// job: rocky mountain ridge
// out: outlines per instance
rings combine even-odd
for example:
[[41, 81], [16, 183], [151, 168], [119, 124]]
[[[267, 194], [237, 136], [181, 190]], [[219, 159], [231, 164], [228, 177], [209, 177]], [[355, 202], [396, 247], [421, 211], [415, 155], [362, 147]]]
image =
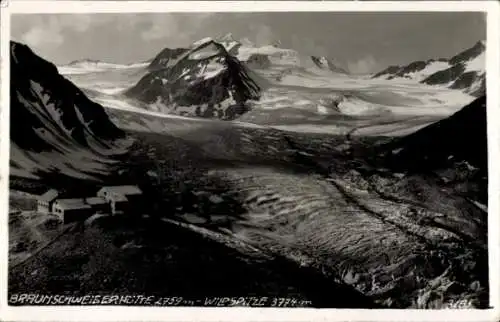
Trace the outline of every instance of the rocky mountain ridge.
[[443, 58], [435, 59], [430, 59], [426, 61], [416, 61], [404, 66], [391, 66], [373, 75], [372, 78], [392, 80], [402, 79], [413, 80], [424, 84], [445, 86], [454, 89], [460, 89], [474, 96], [479, 97], [485, 94], [486, 81], [485, 72], [485, 51], [486, 49], [484, 41], [479, 41], [471, 47], [463, 51], [448, 59]]
[[153, 61], [150, 66], [150, 72], [146, 75], [134, 86], [126, 92], [127, 96], [137, 100], [158, 111], [176, 114], [211, 118], [232, 119], [248, 110], [247, 101], [259, 99], [260, 95], [260, 87], [249, 75], [247, 67], [235, 57], [230, 54], [224, 45], [209, 38], [207, 38], [193, 44], [189, 50], [163, 50]]

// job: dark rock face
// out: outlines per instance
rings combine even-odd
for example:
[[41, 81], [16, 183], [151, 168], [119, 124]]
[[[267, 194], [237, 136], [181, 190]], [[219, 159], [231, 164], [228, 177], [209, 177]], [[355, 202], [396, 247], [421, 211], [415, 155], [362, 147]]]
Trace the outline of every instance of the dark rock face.
[[372, 76], [372, 78], [379, 78], [383, 77], [389, 80], [396, 78], [409, 78], [408, 74], [418, 72], [426, 68], [430, 63], [434, 62], [434, 60], [430, 60], [426, 61], [416, 61], [404, 66], [396, 66], [398, 65], [391, 66], [379, 72]]
[[410, 73], [421, 71], [431, 63], [436, 62], [448, 62], [450, 67], [436, 72], [429, 75], [419, 82], [430, 85], [445, 85], [453, 89], [460, 89], [465, 91], [471, 95], [478, 97], [486, 94], [485, 91], [485, 74], [483, 70], [472, 71], [467, 69], [467, 64], [480, 55], [485, 51], [485, 46], [483, 42], [477, 42], [474, 46], [448, 59], [441, 58], [436, 60], [420, 61], [413, 62], [405, 66], [391, 66], [373, 75], [372, 78], [382, 78], [391, 79], [405, 77]]
[[464, 73], [457, 78], [450, 87], [450, 88], [459, 89], [465, 89], [469, 88], [472, 84], [479, 81], [482, 85], [482, 90], [484, 93], [485, 89], [485, 77], [478, 76], [477, 72], [471, 71], [469, 72]]
[[372, 78], [379, 78], [385, 75], [390, 75], [395, 74], [402, 68], [401, 66], [393, 65], [373, 75]]
[[245, 62], [248, 67], [258, 69], [265, 69], [270, 67], [271, 63], [267, 55], [261, 54], [251, 54], [247, 60]]
[[428, 84], [430, 85], [445, 84], [450, 82], [459, 77], [463, 73], [465, 69], [463, 65], [459, 64], [458, 64], [447, 69], [439, 71], [433, 74], [432, 74], [422, 81], [422, 83]]
[[[479, 77], [481, 79], [479, 87], [470, 91], [469, 90], [469, 94], [473, 96], [478, 97], [482, 95], [486, 95], [486, 77], [483, 75]], [[475, 79], [479, 78], [476, 75]]]
[[484, 52], [485, 48], [484, 43], [478, 41], [474, 46], [456, 55], [449, 60], [449, 62], [452, 66], [445, 70], [440, 71], [431, 75], [422, 81], [422, 83], [433, 85], [439, 85], [451, 83], [450, 88], [457, 89], [466, 89], [471, 95], [479, 97], [486, 94], [486, 77], [484, 72], [476, 71], [466, 71], [466, 64]]
[[471, 95], [478, 97], [482, 96], [486, 94], [486, 78], [484, 70], [474, 71], [466, 70], [467, 63], [484, 53], [486, 48], [483, 42], [479, 41], [472, 47], [456, 55], [449, 59], [450, 68], [435, 73], [422, 80], [422, 83], [433, 85], [443, 85], [451, 83], [450, 88], [464, 90]]
[[198, 44], [191, 49], [178, 56], [175, 61], [171, 61], [163, 68], [152, 71], [145, 76], [133, 87], [126, 92], [127, 96], [148, 104], [156, 104], [156, 108], [163, 112], [177, 114], [210, 118], [233, 119], [248, 110], [246, 101], [260, 99], [260, 88], [257, 84], [249, 75], [244, 65], [234, 57], [227, 52], [224, 46], [212, 40], [208, 40]]
[[28, 46], [12, 41], [10, 45], [11, 55], [11, 86], [10, 90], [11, 104], [10, 121], [11, 141], [22, 149], [31, 151], [58, 150], [58, 143], [89, 147], [89, 142], [106, 146], [106, 141], [123, 137], [124, 133], [111, 122], [107, 114], [102, 106], [89, 100], [82, 91], [69, 81], [59, 74], [57, 68], [51, 63], [37, 56]]
[[322, 69], [328, 69], [336, 73], [348, 74], [348, 71], [340, 67], [335, 65], [331, 60], [325, 57], [311, 56], [311, 59], [316, 66]]
[[441, 85], [451, 83], [448, 88], [466, 90], [470, 95], [478, 97], [486, 94], [486, 78], [485, 73], [479, 73], [475, 71], [464, 72], [465, 68], [462, 64], [457, 64], [452, 67], [442, 71], [440, 71], [431, 75], [422, 81], [422, 83], [433, 85]]
[[389, 153], [389, 159], [394, 167], [406, 170], [434, 170], [448, 167], [458, 162], [464, 162], [483, 171], [487, 171], [487, 142], [486, 109], [486, 96], [482, 96], [449, 117], [428, 126], [410, 135], [389, 144], [387, 148], [392, 149]]
[[148, 70], [155, 70], [167, 67], [169, 62], [173, 60], [174, 60], [187, 51], [188, 51], [188, 49], [182, 48], [174, 48], [176, 49], [165, 48], [152, 60], [148, 67]]
[[85, 59], [81, 60], [74, 60], [69, 63], [68, 66], [73, 66], [78, 65], [83, 63], [94, 64], [100, 63], [100, 61], [98, 60], [88, 59]]
[[417, 62], [413, 62], [406, 66], [402, 67], [396, 72], [391, 76], [387, 79], [391, 79], [395, 77], [407, 77], [407, 74], [420, 71], [424, 69], [431, 61], [415, 61]]
[[479, 41], [472, 47], [450, 58], [449, 62], [453, 65], [466, 62], [476, 57], [485, 51], [486, 48], [483, 42]]

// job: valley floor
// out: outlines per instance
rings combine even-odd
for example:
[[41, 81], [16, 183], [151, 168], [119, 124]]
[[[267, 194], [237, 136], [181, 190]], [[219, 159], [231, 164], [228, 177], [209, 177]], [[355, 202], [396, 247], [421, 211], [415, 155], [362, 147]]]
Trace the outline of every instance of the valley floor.
[[[95, 295], [136, 295], [153, 296], [156, 300], [154, 305], [207, 306], [231, 306], [232, 302], [215, 300], [229, 297], [236, 299], [244, 297], [246, 301], [253, 297], [258, 299], [256, 306], [315, 307], [378, 307], [374, 303], [361, 294], [340, 284], [330, 282], [313, 270], [299, 267], [284, 259], [272, 258], [245, 244], [205, 235], [177, 225], [156, 219], [141, 218], [133, 219], [107, 217], [92, 225], [75, 224], [66, 226], [63, 233], [54, 241], [44, 246], [31, 257], [12, 265], [9, 274], [9, 293], [12, 298], [17, 294], [70, 295], [74, 296]], [[169, 301], [162, 304], [162, 299], [176, 298], [175, 303]]]
[[461, 182], [446, 185], [429, 176], [394, 174], [366, 158], [366, 152], [378, 139], [348, 141], [345, 136], [303, 134], [248, 127], [236, 129], [209, 126], [175, 135], [129, 132], [136, 141], [113, 178], [106, 179], [106, 183], [131, 183], [140, 185], [148, 199], [148, 208], [134, 219], [105, 217], [90, 224], [79, 224], [31, 258], [9, 268], [9, 294], [20, 292], [86, 294], [154, 294], [160, 296], [182, 296], [194, 305], [200, 305], [194, 299], [216, 296], [258, 296], [294, 298], [305, 306], [328, 307], [395, 307], [438, 308], [465, 300], [468, 306], [487, 307], [487, 262], [485, 214], [455, 190]]

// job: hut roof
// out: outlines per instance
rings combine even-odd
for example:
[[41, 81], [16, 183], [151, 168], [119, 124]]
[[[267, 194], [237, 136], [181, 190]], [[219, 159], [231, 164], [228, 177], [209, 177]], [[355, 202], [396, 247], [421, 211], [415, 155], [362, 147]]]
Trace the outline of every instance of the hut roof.
[[101, 188], [101, 192], [103, 190], [110, 192], [108, 193], [113, 193], [125, 195], [135, 195], [142, 194], [142, 192], [139, 187], [138, 187], [134, 185], [123, 185], [121, 186], [108, 186]]
[[57, 205], [61, 208], [65, 210], [84, 209], [91, 209], [91, 205], [87, 204], [84, 199], [79, 198], [81, 199], [60, 199], [56, 201]]
[[50, 202], [56, 199], [60, 194], [57, 190], [53, 189], [51, 189], [44, 193], [45, 194], [40, 195], [38, 199], [42, 201]]
[[85, 202], [90, 205], [96, 205], [105, 204], [107, 203], [106, 199], [105, 199], [101, 197], [88, 197], [90, 198], [85, 198]]

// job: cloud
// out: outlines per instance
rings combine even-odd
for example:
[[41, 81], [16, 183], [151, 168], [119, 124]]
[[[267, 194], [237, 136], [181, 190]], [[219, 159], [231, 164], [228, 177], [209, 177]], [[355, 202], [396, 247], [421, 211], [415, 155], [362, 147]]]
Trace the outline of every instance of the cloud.
[[361, 74], [365, 74], [369, 73], [374, 72], [378, 65], [378, 64], [374, 57], [370, 55], [355, 61], [349, 61], [348, 64], [348, 68], [351, 73]]
[[254, 43], [259, 46], [268, 45], [274, 43], [274, 42], [279, 41], [279, 39], [275, 39], [275, 36], [272, 30], [269, 26], [263, 24], [259, 25], [255, 24], [257, 25], [251, 25], [250, 27], [250, 31], [253, 35]]
[[305, 55], [320, 56], [330, 56], [331, 59], [337, 59], [333, 55], [329, 55], [329, 54], [325, 47], [317, 43], [314, 39], [306, 37], [301, 37], [294, 35], [291, 38], [291, 44], [292, 48], [299, 51]]
[[[191, 42], [193, 34], [198, 30], [202, 29], [204, 25], [213, 14], [214, 13], [207, 13], [185, 14], [176, 13], [174, 14], [148, 15], [144, 15], [135, 20], [135, 25], [141, 29], [140, 35], [143, 40], [148, 41], [161, 39], [173, 46], [184, 46]], [[147, 28], [143, 28], [146, 24]]]
[[95, 14], [55, 14], [25, 15], [19, 14], [13, 16], [12, 23], [24, 30], [20, 35], [13, 34], [13, 38], [17, 38], [29, 45], [41, 50], [47, 50], [64, 43], [66, 37], [72, 32], [81, 33], [86, 32], [89, 28], [98, 26], [109, 21], [111, 18], [110, 16]]
[[49, 30], [39, 27], [35, 27], [30, 29], [20, 37], [22, 42], [28, 44], [33, 47], [38, 48], [42, 47], [46, 45], [55, 46], [62, 44], [64, 42], [64, 38], [62, 34], [57, 32], [53, 32]]
[[139, 33], [142, 39], [147, 41], [165, 38], [181, 37], [185, 34], [182, 31], [177, 17], [172, 14], [165, 14], [160, 17], [158, 16], [147, 17], [144, 19], [140, 19], [135, 23], [138, 25], [145, 24], [149, 25]]

